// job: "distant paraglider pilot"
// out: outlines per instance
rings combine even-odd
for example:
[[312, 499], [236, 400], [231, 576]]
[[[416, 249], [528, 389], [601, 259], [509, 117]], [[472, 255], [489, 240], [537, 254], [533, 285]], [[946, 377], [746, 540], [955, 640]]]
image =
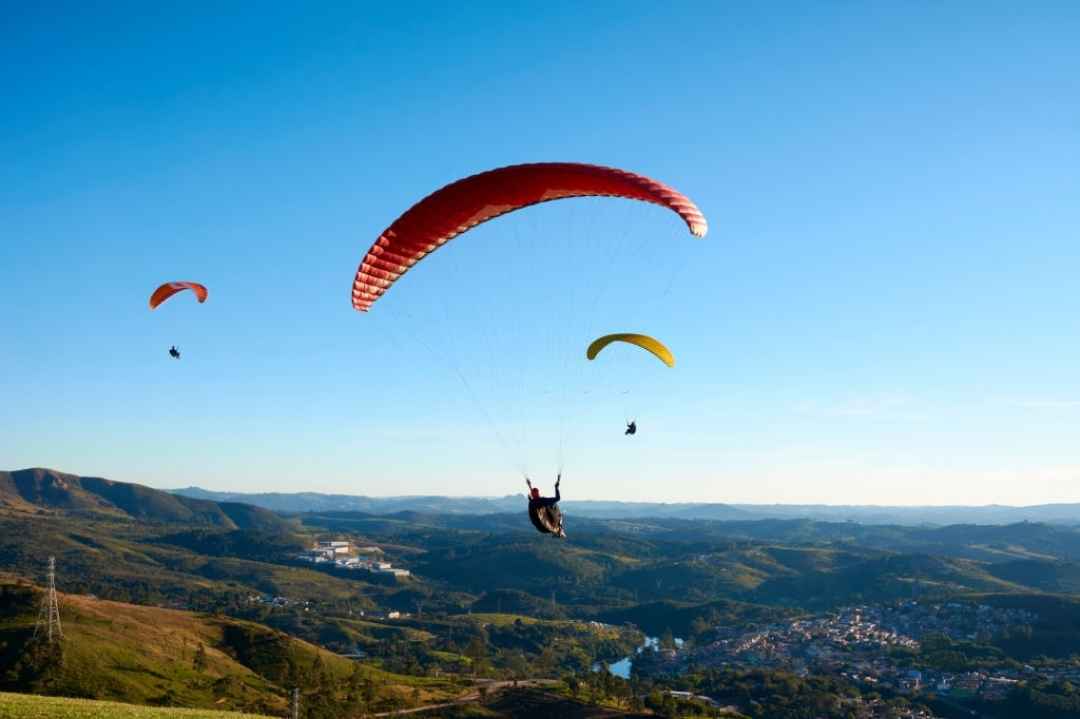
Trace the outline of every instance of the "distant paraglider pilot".
[[181, 355], [179, 350], [175, 346], [171, 346], [169, 350], [170, 356], [175, 359], [180, 359]]
[[530, 491], [528, 510], [529, 517], [534, 526], [542, 533], [554, 535], [561, 538], [565, 538], [562, 517], [558, 504], [561, 499], [560, 489], [561, 473], [557, 477], [555, 485], [556, 492], [554, 497], [542, 497], [538, 488], [533, 487], [530, 480], [525, 478]]
[[630, 421], [627, 425], [624, 435], [635, 435], [637, 430], [636, 421]]

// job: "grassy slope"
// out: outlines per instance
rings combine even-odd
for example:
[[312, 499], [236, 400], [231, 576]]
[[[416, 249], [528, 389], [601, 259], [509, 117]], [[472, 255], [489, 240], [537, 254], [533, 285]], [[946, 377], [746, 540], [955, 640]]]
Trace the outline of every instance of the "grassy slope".
[[[171, 688], [180, 705], [232, 707], [246, 705], [245, 694], [255, 694], [271, 707], [284, 708], [285, 700], [281, 689], [238, 662], [220, 649], [225, 623], [186, 612], [118, 603], [79, 596], [66, 596], [64, 600], [65, 626], [65, 674], [85, 676], [103, 672], [105, 696], [135, 703], [153, 702]], [[193, 659], [200, 644], [206, 648], [207, 671], [197, 673], [193, 668]]]
[[284, 530], [291, 526], [291, 522], [265, 509], [244, 504], [228, 502], [220, 503], [181, 496], [137, 484], [113, 481], [101, 478], [79, 476], [43, 468], [0, 472], [0, 506], [21, 511], [57, 511], [117, 518], [127, 518], [151, 522], [167, 522], [232, 529], [260, 527], [271, 530]]
[[[318, 656], [333, 680], [345, 685], [356, 664], [323, 649], [254, 623], [187, 612], [94, 599], [78, 595], [62, 596], [65, 660], [58, 693], [79, 694], [134, 703], [156, 703], [169, 693], [172, 703], [184, 706], [226, 709], [255, 709], [279, 714], [287, 705], [282, 667], [290, 661], [301, 667], [310, 667]], [[445, 681], [396, 675], [363, 665], [362, 672], [380, 687], [380, 694], [409, 695], [415, 687], [424, 699], [440, 700], [456, 695], [457, 689]], [[0, 642], [18, 641], [26, 637], [33, 624], [33, 615], [24, 613], [0, 622]], [[241, 652], [227, 643], [229, 630], [255, 639]], [[206, 670], [197, 673], [193, 666], [195, 654], [200, 644], [205, 648]], [[235, 657], [255, 654], [260, 658], [242, 663]]]
[[56, 697], [46, 697], [0, 692], [0, 719], [262, 719], [267, 715], [218, 711], [214, 710], [148, 707], [112, 702]]
[[820, 608], [854, 602], [886, 601], [910, 595], [914, 584], [923, 592], [935, 592], [943, 595], [968, 592], [1024, 592], [1027, 588], [991, 575], [983, 563], [970, 560], [921, 555], [888, 555], [847, 565], [834, 571], [809, 571], [798, 575], [773, 578], [759, 585], [746, 598], [758, 603]]

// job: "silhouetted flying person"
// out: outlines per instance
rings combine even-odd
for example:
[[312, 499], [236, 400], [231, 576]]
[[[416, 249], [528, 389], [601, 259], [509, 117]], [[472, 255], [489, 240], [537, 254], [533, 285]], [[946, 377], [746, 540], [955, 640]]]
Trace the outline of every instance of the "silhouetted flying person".
[[561, 512], [557, 506], [561, 498], [560, 487], [561, 473], [558, 474], [555, 486], [556, 493], [554, 497], [542, 497], [538, 488], [533, 487], [530, 480], [526, 477], [526, 482], [530, 490], [528, 512], [530, 520], [541, 533], [552, 534], [561, 538], [565, 538]]

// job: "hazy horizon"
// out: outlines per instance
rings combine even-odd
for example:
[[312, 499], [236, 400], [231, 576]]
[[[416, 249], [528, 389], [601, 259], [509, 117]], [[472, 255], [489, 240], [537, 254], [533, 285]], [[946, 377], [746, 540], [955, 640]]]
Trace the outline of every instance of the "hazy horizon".
[[[927, 504], [847, 504], [754, 502], [690, 501], [654, 500], [646, 499], [634, 500], [589, 499], [567, 497], [564, 503], [585, 502], [623, 502], [635, 504], [717, 504], [737, 506], [767, 507], [771, 506], [790, 507], [809, 507], [814, 506], [834, 508], [860, 507], [871, 508], [900, 508], [904, 509], [939, 508], [970, 508], [974, 509], [997, 507], [1019, 509], [1041, 506], [1063, 506], [1080, 504], [1080, 502], [1057, 502], [1023, 505], [989, 504], [978, 505], [970, 504], [931, 505]], [[403, 499], [433, 497], [438, 498], [443, 497], [458, 499], [499, 500], [523, 496], [524, 492], [498, 495], [442, 494], [354, 494], [342, 492], [316, 492], [312, 490], [275, 490], [267, 492], [221, 489], [210, 489], [196, 485], [179, 487], [159, 487], [164, 491], [173, 492], [194, 489], [226, 494], [246, 494], [250, 495], [267, 494], [280, 494], [284, 495], [313, 493], [328, 496], [337, 496], [360, 497], [378, 499]]]

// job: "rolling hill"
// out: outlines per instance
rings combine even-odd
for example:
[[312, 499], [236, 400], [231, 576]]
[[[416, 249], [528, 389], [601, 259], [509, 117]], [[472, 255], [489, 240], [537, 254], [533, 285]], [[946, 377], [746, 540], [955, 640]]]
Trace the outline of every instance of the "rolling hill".
[[218, 502], [181, 496], [137, 484], [118, 482], [96, 477], [86, 477], [40, 468], [0, 472], [0, 507], [19, 512], [56, 511], [75, 515], [152, 522], [210, 526], [228, 529], [287, 529], [291, 524], [269, 510], [249, 504], [230, 502]]
[[108, 601], [80, 595], [62, 595], [63, 663], [42, 675], [30, 665], [28, 648], [40, 593], [27, 584], [0, 584], [0, 665], [11, 668], [0, 679], [0, 689], [145, 704], [248, 711], [260, 714], [281, 715], [287, 706], [290, 688], [303, 685], [310, 703], [319, 690], [338, 703], [347, 701], [346, 693], [358, 694], [365, 685], [372, 696], [370, 706], [389, 705], [417, 689], [425, 698], [442, 699], [455, 696], [458, 689], [446, 681], [397, 676], [343, 657], [260, 624], [231, 618]]
[[[497, 591], [525, 592], [538, 600], [538, 613], [558, 595], [558, 615], [586, 617], [635, 604], [666, 600], [702, 604], [724, 599], [817, 610], [842, 603], [973, 592], [1071, 591], [1079, 583], [1080, 531], [1065, 526], [1025, 523], [998, 526], [964, 525], [921, 527], [782, 519], [720, 521], [667, 516], [607, 519], [567, 514], [572, 541], [557, 544], [535, 534], [521, 512], [490, 514], [405, 510], [390, 514], [323, 510], [286, 519], [253, 505], [188, 498], [136, 485], [39, 469], [0, 473], [0, 568], [37, 577], [45, 546], [64, 566], [63, 588], [120, 600], [244, 614], [248, 595], [262, 594], [332, 606], [408, 611], [420, 600], [432, 611], [455, 611]], [[414, 572], [405, 584], [364, 573], [296, 562], [296, 554], [314, 538], [331, 536], [380, 545], [390, 560]]]

